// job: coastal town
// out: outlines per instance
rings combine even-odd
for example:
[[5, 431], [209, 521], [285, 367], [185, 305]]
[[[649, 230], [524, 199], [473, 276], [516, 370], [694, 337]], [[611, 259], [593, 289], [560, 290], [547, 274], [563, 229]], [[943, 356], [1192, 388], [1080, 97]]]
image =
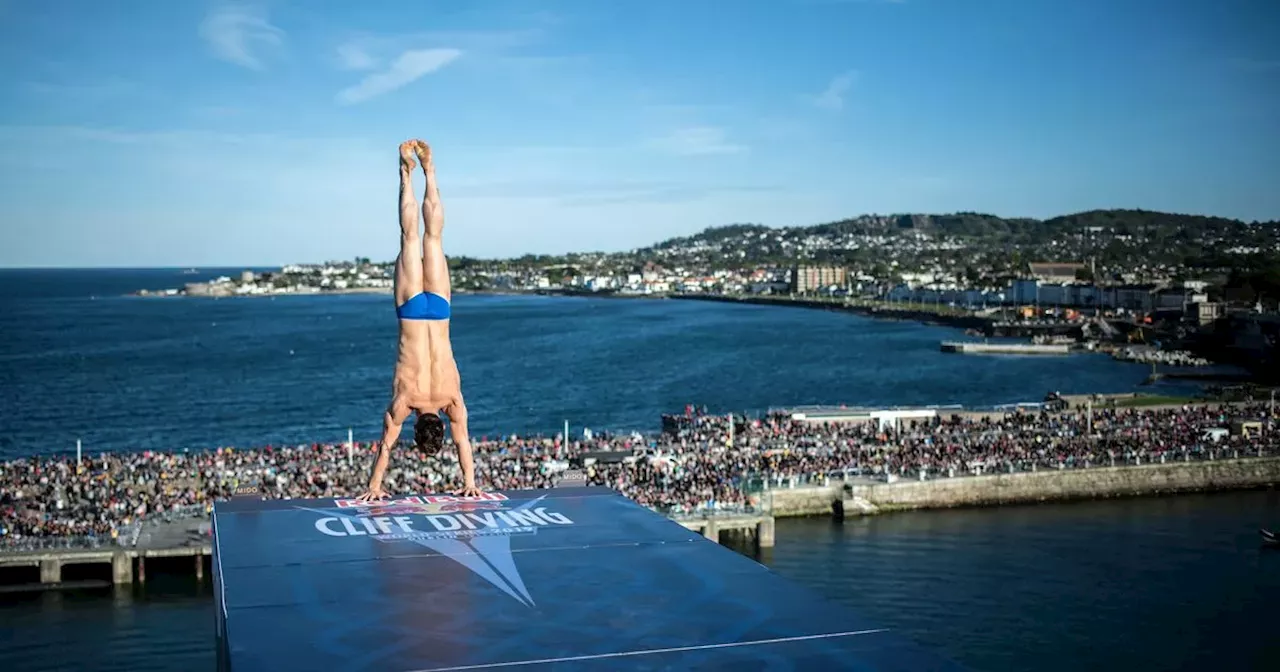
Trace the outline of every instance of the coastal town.
[[[1245, 365], [1260, 371], [1273, 370], [1280, 322], [1276, 301], [1280, 294], [1280, 225], [1138, 211], [1097, 211], [1043, 221], [1002, 219], [978, 214], [868, 216], [812, 227], [772, 228], [752, 225], [720, 227], [623, 253], [579, 253], [500, 260], [450, 259], [457, 292], [566, 294], [616, 297], [705, 298], [843, 306], [888, 315], [941, 320], [985, 335], [1038, 338], [1047, 353], [1052, 340], [1103, 341], [1123, 346], [1117, 358], [1173, 365], [1203, 365], [1213, 361]], [[228, 297], [391, 292], [393, 263], [358, 259], [290, 265], [272, 271], [248, 270], [178, 287], [139, 290], [138, 296]]]
[[[560, 256], [528, 255], [516, 259], [485, 260], [453, 255], [450, 260], [455, 289], [478, 291], [529, 291], [552, 290], [643, 295], [676, 293], [836, 295], [967, 307], [1006, 304], [1085, 308], [1100, 307], [1144, 312], [1196, 303], [1236, 304], [1274, 310], [1278, 295], [1269, 293], [1280, 254], [1280, 225], [1138, 211], [1097, 211], [1040, 222], [971, 214], [945, 215], [863, 216], [833, 224], [784, 228], [744, 225], [713, 227], [693, 236], [671, 239], [645, 248], [616, 253], [571, 253]], [[390, 290], [392, 262], [357, 259], [308, 264], [291, 264], [270, 272], [247, 272], [181, 287], [143, 290], [144, 295], [229, 296]], [[1208, 318], [1220, 309], [1204, 306]]]

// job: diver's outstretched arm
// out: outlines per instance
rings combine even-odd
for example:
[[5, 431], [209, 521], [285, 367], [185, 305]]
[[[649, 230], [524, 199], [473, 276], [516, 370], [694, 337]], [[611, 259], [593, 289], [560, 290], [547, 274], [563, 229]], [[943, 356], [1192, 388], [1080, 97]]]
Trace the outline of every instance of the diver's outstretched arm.
[[463, 474], [463, 488], [453, 494], [463, 496], [477, 496], [484, 493], [476, 486], [472, 445], [469, 439], [467, 419], [467, 410], [464, 402], [460, 397], [446, 408], [445, 411], [450, 420], [450, 426], [452, 438], [457, 448], [460, 464]]
[[375, 460], [368, 488], [365, 493], [357, 498], [363, 501], [382, 499], [388, 496], [382, 487], [384, 477], [389, 464], [390, 453], [399, 438], [404, 423], [411, 413], [411, 409], [397, 397], [391, 403], [384, 414], [384, 432], [378, 448], [378, 454]]

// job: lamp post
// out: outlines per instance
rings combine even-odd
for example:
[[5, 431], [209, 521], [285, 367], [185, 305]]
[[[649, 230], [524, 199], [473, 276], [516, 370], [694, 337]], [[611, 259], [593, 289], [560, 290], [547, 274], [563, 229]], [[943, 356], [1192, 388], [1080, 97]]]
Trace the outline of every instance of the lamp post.
[[1268, 418], [1268, 430], [1271, 429], [1274, 422], [1275, 412], [1275, 399], [1276, 391], [1273, 387], [1270, 391]]

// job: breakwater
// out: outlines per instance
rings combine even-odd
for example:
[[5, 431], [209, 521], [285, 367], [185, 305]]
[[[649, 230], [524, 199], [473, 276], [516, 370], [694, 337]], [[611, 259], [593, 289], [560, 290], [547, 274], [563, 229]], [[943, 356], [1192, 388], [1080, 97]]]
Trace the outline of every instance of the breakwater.
[[1168, 458], [1168, 462], [1129, 466], [1050, 470], [922, 480], [905, 478], [892, 482], [874, 482], [869, 479], [812, 486], [768, 490], [761, 497], [761, 502], [774, 517], [821, 515], [835, 512], [850, 515], [916, 509], [929, 509], [1139, 496], [1178, 493], [1254, 489], [1280, 484], [1280, 457], [1230, 457], [1223, 459], [1183, 462]]
[[941, 352], [964, 354], [1002, 354], [1025, 355], [1067, 355], [1072, 353], [1072, 347], [1067, 344], [984, 343], [976, 342], [958, 342], [953, 341], [941, 343]]
[[684, 294], [674, 293], [667, 296], [671, 299], [690, 300], [817, 309], [857, 314], [878, 319], [909, 321], [934, 325], [976, 330], [989, 334], [995, 333], [995, 322], [990, 318], [968, 313], [937, 311], [894, 307], [886, 304], [853, 302], [844, 300], [795, 298], [783, 296], [704, 294]]

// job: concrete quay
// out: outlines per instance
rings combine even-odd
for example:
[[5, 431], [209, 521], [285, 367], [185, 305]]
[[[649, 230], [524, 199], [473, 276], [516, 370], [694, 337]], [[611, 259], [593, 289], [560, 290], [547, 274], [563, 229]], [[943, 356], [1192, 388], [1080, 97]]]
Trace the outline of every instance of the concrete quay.
[[[7, 579], [17, 576], [18, 582], [4, 581], [6, 589], [56, 589], [64, 587], [77, 587], [87, 582], [76, 579], [64, 582], [64, 569], [75, 565], [74, 573], [79, 575], [88, 573], [105, 579], [88, 583], [105, 583], [106, 570], [109, 566], [109, 582], [115, 585], [142, 584], [146, 582], [147, 559], [165, 559], [166, 565], [175, 562], [167, 559], [189, 557], [194, 574], [198, 580], [203, 580], [206, 558], [212, 555], [211, 542], [196, 536], [203, 520], [194, 520], [157, 525], [146, 531], [146, 542], [127, 547], [107, 544], [94, 548], [51, 548], [24, 550], [0, 550], [0, 575]], [[38, 582], [21, 580], [24, 573], [34, 578], [28, 568], [38, 568]], [[84, 565], [106, 566], [96, 568]]]
[[146, 583], [146, 562], [148, 558], [192, 557], [195, 577], [203, 579], [205, 556], [211, 556], [211, 545], [185, 547], [149, 549], [106, 547], [94, 549], [52, 549], [29, 551], [8, 551], [0, 553], [0, 571], [28, 567], [38, 567], [40, 586], [51, 589], [58, 588], [63, 582], [63, 568], [68, 565], [104, 564], [110, 566], [111, 584], [124, 585], [134, 583]]
[[1004, 473], [946, 478], [901, 478], [893, 482], [865, 478], [848, 481], [834, 481], [826, 485], [771, 489], [760, 494], [761, 503], [774, 517], [869, 515], [901, 510], [932, 509], [1142, 496], [1179, 493], [1253, 489], [1280, 485], [1280, 457], [1233, 457], [1224, 459], [1183, 462], [1169, 458], [1165, 463], [1077, 469], [1043, 469], [1031, 472]]
[[720, 532], [740, 533], [753, 538], [758, 548], [771, 548], [775, 546], [775, 518], [769, 515], [731, 514], [691, 518], [674, 518], [675, 521], [686, 528], [700, 533], [709, 540], [720, 543]]

